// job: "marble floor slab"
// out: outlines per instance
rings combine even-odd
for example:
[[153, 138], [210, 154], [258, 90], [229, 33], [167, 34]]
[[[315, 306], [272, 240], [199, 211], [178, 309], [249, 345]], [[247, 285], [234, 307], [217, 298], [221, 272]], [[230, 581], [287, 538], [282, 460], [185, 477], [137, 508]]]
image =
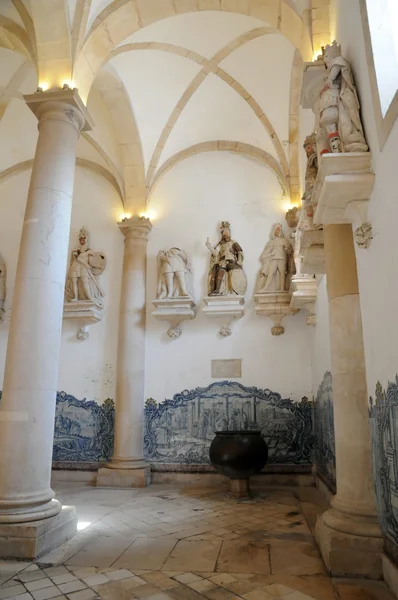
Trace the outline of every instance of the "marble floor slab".
[[[328, 576], [294, 490], [286, 489], [272, 490], [249, 501], [238, 501], [227, 498], [221, 490], [196, 486], [157, 484], [144, 489], [124, 490], [97, 489], [79, 484], [62, 483], [55, 486], [58, 499], [64, 504], [77, 506], [79, 532], [70, 540], [36, 562], [0, 561], [0, 600], [128, 600], [141, 598], [151, 600], [392, 600], [392, 594], [382, 582], [332, 580]], [[312, 501], [306, 492], [306, 514], [309, 503], [313, 502], [312, 512], [316, 513], [317, 493], [314, 489]]]

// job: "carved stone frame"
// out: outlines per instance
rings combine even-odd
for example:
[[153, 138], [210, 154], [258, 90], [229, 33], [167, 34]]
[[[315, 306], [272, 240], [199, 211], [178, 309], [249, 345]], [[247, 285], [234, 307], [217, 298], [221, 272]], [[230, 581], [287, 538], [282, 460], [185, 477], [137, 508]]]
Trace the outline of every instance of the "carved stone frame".
[[369, 72], [370, 85], [378, 138], [380, 151], [382, 149], [387, 139], [398, 116], [398, 89], [394, 96], [384, 117], [382, 111], [375, 65], [373, 56], [373, 52], [366, 0], [359, 0], [360, 4], [360, 9], [362, 21], [367, 64]]

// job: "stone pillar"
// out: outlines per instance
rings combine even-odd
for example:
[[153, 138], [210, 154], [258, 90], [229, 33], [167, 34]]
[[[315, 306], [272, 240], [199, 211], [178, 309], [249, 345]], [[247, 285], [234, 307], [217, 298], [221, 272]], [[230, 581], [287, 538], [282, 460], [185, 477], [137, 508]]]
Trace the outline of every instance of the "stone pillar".
[[37, 116], [39, 133], [25, 212], [15, 283], [0, 414], [0, 555], [4, 557], [33, 558], [65, 541], [76, 529], [75, 509], [62, 510], [50, 486], [56, 396], [63, 310], [65, 274], [67, 262], [77, 141], [81, 129], [89, 127], [87, 113], [76, 91], [68, 91], [38, 93], [26, 97], [27, 104]]
[[96, 486], [123, 487], [144, 487], [150, 483], [150, 469], [143, 459], [143, 426], [144, 404], [145, 361], [146, 309], [146, 257], [148, 236], [152, 227], [149, 218], [135, 216], [119, 224], [121, 230], [125, 237], [123, 272], [119, 327], [119, 337], [117, 373], [115, 441], [114, 454], [111, 461], [106, 467], [99, 469]]
[[381, 577], [381, 563], [382, 541], [376, 513], [371, 460], [371, 447], [364, 349], [356, 259], [351, 224], [325, 226], [324, 237], [327, 283], [329, 302], [331, 348], [336, 456], [337, 493], [332, 502], [332, 507], [321, 516], [317, 524], [317, 537], [324, 560], [330, 572], [336, 576], [352, 575], [376, 578]]

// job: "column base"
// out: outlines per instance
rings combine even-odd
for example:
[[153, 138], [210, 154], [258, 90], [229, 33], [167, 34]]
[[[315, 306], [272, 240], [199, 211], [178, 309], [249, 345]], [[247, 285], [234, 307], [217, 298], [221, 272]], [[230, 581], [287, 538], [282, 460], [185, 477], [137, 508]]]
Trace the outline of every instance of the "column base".
[[344, 532], [331, 528], [325, 521], [324, 516], [330, 512], [328, 511], [319, 517], [316, 525], [315, 536], [327, 569], [332, 576], [343, 577], [362, 577], [372, 579], [382, 579], [382, 561], [383, 541], [381, 537], [375, 537]]
[[383, 577], [385, 581], [396, 597], [398, 598], [398, 567], [395, 566], [385, 553], [382, 556], [383, 573]]
[[56, 516], [41, 520], [24, 523], [12, 524], [0, 524], [0, 559], [36, 559], [45, 554], [70, 539], [77, 532], [77, 519], [75, 507], [65, 506]]
[[124, 488], [141, 488], [150, 485], [151, 481], [151, 477], [150, 466], [143, 461], [125, 461], [114, 459], [105, 467], [100, 468], [98, 471], [96, 486], [99, 487]]

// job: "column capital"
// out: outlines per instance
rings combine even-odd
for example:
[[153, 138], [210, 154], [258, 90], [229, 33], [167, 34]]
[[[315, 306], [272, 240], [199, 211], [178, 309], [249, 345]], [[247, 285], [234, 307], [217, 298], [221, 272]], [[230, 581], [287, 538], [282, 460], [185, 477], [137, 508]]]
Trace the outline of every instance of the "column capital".
[[39, 123], [47, 119], [55, 119], [62, 120], [75, 126], [79, 132], [83, 131], [91, 130], [94, 123], [78, 93], [78, 89], [74, 89], [40, 92], [24, 96], [26, 103], [38, 119]]
[[124, 220], [118, 223], [118, 225], [125, 238], [131, 238], [142, 239], [146, 241], [148, 240], [148, 236], [152, 229], [152, 225], [150, 219], [146, 217], [142, 216], [134, 215], [133, 217]]

